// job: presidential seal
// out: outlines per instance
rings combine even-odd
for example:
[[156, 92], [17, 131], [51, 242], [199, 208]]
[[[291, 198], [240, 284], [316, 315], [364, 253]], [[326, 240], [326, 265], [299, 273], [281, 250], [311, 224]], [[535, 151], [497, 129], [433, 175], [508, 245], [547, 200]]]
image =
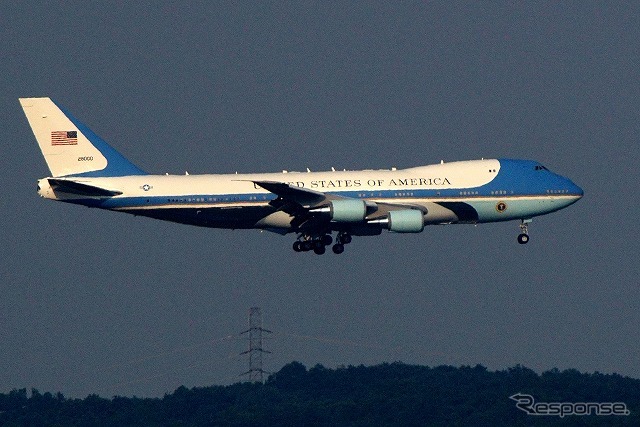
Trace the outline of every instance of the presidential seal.
[[502, 213], [507, 210], [507, 204], [504, 202], [499, 202], [496, 204], [496, 208], [497, 212]]

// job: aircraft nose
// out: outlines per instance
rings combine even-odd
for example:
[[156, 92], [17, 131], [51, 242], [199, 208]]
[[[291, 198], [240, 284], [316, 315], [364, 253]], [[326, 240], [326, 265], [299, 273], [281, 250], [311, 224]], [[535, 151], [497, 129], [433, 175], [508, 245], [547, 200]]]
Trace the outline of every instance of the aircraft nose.
[[565, 182], [565, 187], [568, 191], [569, 194], [575, 197], [575, 201], [579, 200], [580, 199], [584, 196], [584, 190], [569, 179], [568, 178], [564, 178]]
[[570, 182], [571, 185], [570, 192], [574, 194], [579, 197], [577, 198], [582, 198], [584, 195], [584, 190], [580, 187], [571, 181]]

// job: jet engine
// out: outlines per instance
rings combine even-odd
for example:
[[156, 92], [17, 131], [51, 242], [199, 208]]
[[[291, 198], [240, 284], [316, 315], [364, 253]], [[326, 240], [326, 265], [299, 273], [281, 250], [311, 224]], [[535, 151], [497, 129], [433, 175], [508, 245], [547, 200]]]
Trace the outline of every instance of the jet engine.
[[328, 213], [333, 221], [340, 222], [358, 222], [363, 221], [367, 214], [367, 206], [366, 201], [354, 199], [346, 199], [342, 200], [331, 200], [329, 206], [310, 210], [311, 213]]
[[424, 227], [424, 216], [423, 211], [411, 209], [401, 210], [390, 211], [388, 217], [379, 220], [369, 221], [372, 223], [386, 224], [388, 229], [391, 231], [401, 233], [418, 233], [423, 231]]
[[388, 227], [390, 231], [401, 233], [418, 233], [423, 231], [424, 227], [424, 223], [423, 212], [419, 210], [402, 210], [398, 211], [390, 211], [388, 219]]

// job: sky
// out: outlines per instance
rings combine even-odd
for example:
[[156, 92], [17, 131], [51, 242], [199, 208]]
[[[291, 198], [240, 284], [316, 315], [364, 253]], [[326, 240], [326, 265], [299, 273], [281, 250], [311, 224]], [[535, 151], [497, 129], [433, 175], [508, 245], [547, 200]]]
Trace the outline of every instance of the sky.
[[[553, 368], [620, 374], [640, 379], [640, 301], [637, 211], [640, 114], [640, 6], [637, 2], [238, 2], [61, 2], [0, 2], [0, 122], [3, 128], [0, 173], [4, 187], [0, 201], [0, 392], [34, 388], [81, 398], [89, 395], [155, 397], [185, 387], [232, 384], [248, 369], [246, 334], [249, 308], [261, 307], [265, 329], [263, 369], [274, 372], [290, 361], [334, 367], [399, 361], [423, 365], [483, 365], [494, 371], [521, 364], [540, 372]], [[585, 197], [570, 208], [533, 220], [529, 245], [517, 245], [518, 222], [428, 227], [420, 234], [355, 238], [342, 256], [292, 252], [293, 235], [199, 228], [43, 200], [36, 193], [36, 179], [50, 175], [17, 98], [51, 96], [143, 170], [155, 173], [221, 173], [305, 170], [402, 168], [447, 161], [497, 157], [535, 159], [584, 188]]]

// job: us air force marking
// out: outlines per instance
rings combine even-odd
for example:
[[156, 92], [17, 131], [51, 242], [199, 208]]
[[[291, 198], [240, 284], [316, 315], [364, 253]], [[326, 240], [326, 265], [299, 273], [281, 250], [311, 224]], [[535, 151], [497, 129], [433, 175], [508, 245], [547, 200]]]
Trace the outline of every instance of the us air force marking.
[[507, 204], [504, 202], [499, 202], [496, 204], [496, 208], [497, 212], [502, 213], [507, 210]]
[[145, 191], [149, 191], [152, 187], [148, 184], [144, 184], [144, 185], [140, 187]]

